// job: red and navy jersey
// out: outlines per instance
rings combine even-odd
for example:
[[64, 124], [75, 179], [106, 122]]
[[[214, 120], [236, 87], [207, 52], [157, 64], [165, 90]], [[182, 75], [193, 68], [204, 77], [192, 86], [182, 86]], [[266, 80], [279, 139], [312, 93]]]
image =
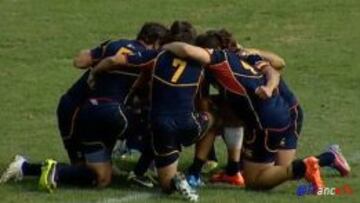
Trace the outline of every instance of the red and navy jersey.
[[[293, 96], [289, 89], [283, 89], [278, 91], [283, 93], [282, 94], [276, 94], [272, 97], [268, 99], [261, 99], [255, 94], [255, 90], [259, 87], [266, 84], [266, 76], [258, 69], [265, 63], [260, 56], [253, 55], [245, 60], [235, 53], [219, 50], [215, 50], [211, 56], [211, 63], [207, 68], [218, 84], [230, 94], [229, 98], [234, 101], [232, 102], [239, 106], [238, 111], [247, 125], [254, 126], [261, 128], [273, 128], [278, 129], [286, 127], [289, 124], [290, 118], [289, 110], [290, 106], [288, 101], [293, 100], [289, 98], [285, 99], [282, 95], [283, 94], [289, 95], [288, 92]], [[281, 84], [278, 88], [282, 88]]]
[[194, 102], [195, 96], [198, 90], [199, 85], [203, 76], [203, 69], [200, 63], [190, 60], [179, 58], [170, 52], [166, 51], [157, 52], [155, 51], [145, 51], [137, 54], [128, 56], [128, 63], [133, 65], [152, 66], [151, 97], [151, 115], [180, 113], [190, 113], [195, 111]]
[[[118, 71], [113, 71], [101, 74], [97, 77], [94, 89], [90, 90], [89, 86], [87, 84], [87, 80], [89, 72], [90, 71], [86, 71], [78, 81], [68, 90], [67, 94], [80, 101], [90, 97], [99, 98], [109, 98], [120, 102], [124, 102], [131, 89], [133, 85], [140, 73], [140, 69], [128, 68], [124, 67]], [[145, 46], [138, 41], [134, 40], [128, 40], [123, 39], [115, 41], [109, 42], [104, 43], [97, 47], [91, 50], [91, 56], [94, 61], [98, 62], [107, 57], [116, 55], [117, 54], [131, 54], [135, 52], [145, 50]]]

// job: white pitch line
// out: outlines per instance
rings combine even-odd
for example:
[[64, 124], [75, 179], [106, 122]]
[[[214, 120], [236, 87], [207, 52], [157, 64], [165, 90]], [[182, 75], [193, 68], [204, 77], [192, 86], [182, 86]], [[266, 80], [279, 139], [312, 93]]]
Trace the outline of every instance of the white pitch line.
[[98, 200], [96, 203], [121, 203], [130, 202], [138, 200], [142, 200], [149, 199], [149, 198], [157, 196], [157, 194], [155, 193], [149, 193], [141, 192], [139, 193], [129, 194], [123, 197], [119, 198], [110, 198]]

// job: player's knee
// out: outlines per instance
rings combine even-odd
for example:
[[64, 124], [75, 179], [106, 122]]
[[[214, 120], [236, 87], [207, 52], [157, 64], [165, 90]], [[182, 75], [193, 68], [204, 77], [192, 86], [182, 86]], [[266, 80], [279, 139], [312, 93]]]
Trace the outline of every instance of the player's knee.
[[112, 177], [111, 172], [107, 172], [109, 173], [97, 173], [97, 185], [99, 188], [103, 188], [107, 186], [111, 183]]
[[96, 176], [96, 184], [99, 188], [103, 188], [107, 186], [111, 183], [112, 175], [112, 169], [111, 164], [105, 163], [103, 164], [90, 165], [90, 167], [95, 174]]
[[155, 158], [155, 163], [157, 168], [161, 168], [169, 165], [175, 162], [179, 157], [179, 153], [175, 152], [173, 153], [168, 155], [162, 156], [157, 155]]

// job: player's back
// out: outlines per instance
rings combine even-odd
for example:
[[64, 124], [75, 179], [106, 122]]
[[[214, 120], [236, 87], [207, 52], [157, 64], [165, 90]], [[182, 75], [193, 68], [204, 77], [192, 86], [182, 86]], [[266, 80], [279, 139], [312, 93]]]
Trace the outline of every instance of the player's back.
[[213, 74], [210, 74], [228, 91], [241, 96], [248, 96], [252, 97], [257, 87], [265, 85], [266, 81], [264, 75], [253, 66], [246, 61], [241, 59], [236, 53], [220, 50], [215, 50], [212, 55], [211, 63], [208, 67], [209, 71]]
[[187, 60], [179, 58], [169, 52], [164, 51], [159, 53], [156, 63], [153, 70], [152, 89], [152, 96], [151, 100], [152, 106], [151, 114], [166, 114], [177, 113], [194, 112], [194, 99], [203, 74], [203, 68], [198, 62], [191, 60]]
[[255, 94], [256, 89], [261, 86], [266, 85], [266, 77], [255, 66], [257, 60], [261, 60], [261, 58], [246, 61], [242, 59], [236, 53], [224, 51], [215, 51], [213, 55], [213, 60], [212, 64], [209, 68], [214, 74], [217, 79], [222, 85], [224, 87], [234, 95], [231, 98], [234, 103], [241, 105], [237, 108], [239, 113], [241, 113], [245, 122], [251, 125], [258, 123], [259, 125], [264, 127], [279, 128], [286, 126], [290, 118], [290, 116], [288, 112], [289, 106], [285, 99], [279, 94], [274, 95], [268, 99], [262, 99]]
[[[65, 94], [72, 99], [76, 103], [82, 103], [86, 99], [90, 97], [107, 97], [112, 98], [118, 101], [123, 102], [132, 86], [135, 81], [140, 73], [139, 69], [129, 68], [122, 68], [121, 71], [114, 71], [107, 73], [102, 74], [97, 77], [95, 87], [93, 90], [88, 86], [87, 81], [89, 73], [89, 70], [85, 71], [85, 72], [72, 86]], [[136, 40], [131, 40], [122, 39], [113, 41], [106, 44], [106, 45], [97, 47], [91, 50], [91, 56], [93, 60], [100, 61], [105, 58], [117, 54], [130, 54], [139, 51], [145, 50], [145, 47], [141, 43]]]
[[[109, 97], [123, 103], [130, 91], [134, 83], [138, 77], [140, 73], [140, 69], [123, 67], [122, 66], [121, 70], [113, 71], [101, 74], [96, 79], [94, 90], [90, 92], [90, 97]], [[145, 47], [141, 43], [136, 40], [120, 40], [109, 43], [106, 47], [101, 59], [118, 54], [132, 54], [136, 52], [145, 50]]]

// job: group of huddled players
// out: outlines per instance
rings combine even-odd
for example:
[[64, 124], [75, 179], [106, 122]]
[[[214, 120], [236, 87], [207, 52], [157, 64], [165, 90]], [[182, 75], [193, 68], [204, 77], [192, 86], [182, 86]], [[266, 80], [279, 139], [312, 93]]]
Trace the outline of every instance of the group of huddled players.
[[[209, 158], [209, 153], [214, 150], [214, 141], [216, 136], [221, 135], [227, 147], [228, 161], [224, 170], [214, 174], [210, 179], [211, 182], [220, 182], [251, 189], [262, 190], [270, 189], [286, 181], [304, 178], [314, 186], [315, 191], [325, 186], [320, 173], [320, 167], [329, 166], [339, 171], [341, 176], [347, 176], [350, 172], [350, 168], [338, 145], [332, 145], [324, 152], [317, 156], [308, 156], [302, 159], [295, 159], [296, 150], [303, 119], [302, 109], [296, 97], [281, 76], [281, 72], [285, 65], [284, 60], [273, 52], [242, 47], [226, 29], [210, 30], [198, 35], [191, 23], [184, 21], [175, 21], [169, 28], [157, 23], [144, 23], [135, 40], [122, 39], [114, 41], [107, 41], [92, 49], [82, 50], [74, 59], [74, 67], [84, 70], [83, 75], [60, 99], [57, 111], [58, 125], [63, 142], [71, 163], [60, 163], [52, 159], [48, 159], [41, 163], [32, 163], [20, 155], [16, 155], [1, 177], [0, 182], [4, 183], [11, 179], [20, 180], [27, 176], [39, 177], [39, 188], [50, 192], [63, 185], [92, 186], [102, 188], [109, 185], [114, 174], [112, 160], [112, 155], [125, 143], [141, 150], [141, 155], [134, 169], [129, 175], [129, 180], [151, 187], [154, 180], [146, 178], [145, 173], [153, 162], [155, 163], [158, 183], [164, 192], [169, 193], [177, 191], [187, 200], [197, 201], [199, 196], [195, 189], [203, 185], [201, 171]], [[183, 174], [177, 169], [181, 148], [196, 144], [193, 162]], [[210, 86], [217, 90], [217, 95], [210, 91]]]

